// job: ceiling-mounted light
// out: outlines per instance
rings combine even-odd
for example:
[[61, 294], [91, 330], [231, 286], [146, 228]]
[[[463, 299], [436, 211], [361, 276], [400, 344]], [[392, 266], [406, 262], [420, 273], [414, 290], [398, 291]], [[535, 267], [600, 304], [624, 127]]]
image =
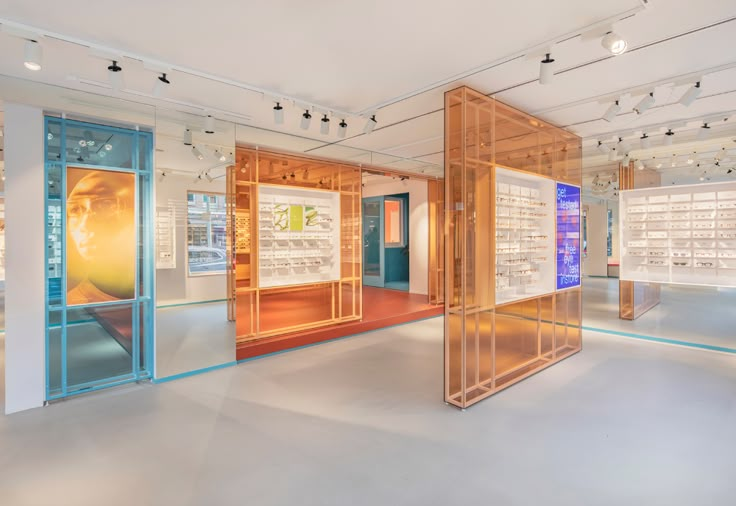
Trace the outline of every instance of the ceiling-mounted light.
[[163, 182], [167, 174], [165, 170], [162, 170], [160, 176], [159, 175], [158, 181], [159, 183]]
[[630, 161], [630, 157], [628, 153], [627, 153], [622, 160], [621, 164], [627, 167]]
[[640, 170], [644, 170], [645, 166], [643, 162], [641, 160], [637, 162], [637, 169]]
[[727, 174], [731, 174], [733, 171], [733, 169], [728, 169], [727, 172]]
[[192, 144], [192, 134], [191, 130], [187, 129], [185, 131], [184, 138], [184, 142], [183, 140], [184, 145], [191, 146]]
[[213, 179], [210, 175], [208, 170], [204, 175], [208, 182], [210, 183], [214, 180]]
[[663, 165], [662, 162], [657, 162], [655, 165], [655, 166], [657, 169], [661, 169]]
[[611, 104], [602, 117], [602, 119], [608, 122], [611, 122], [621, 110], [621, 107], [618, 99], [612, 104]]
[[651, 145], [651, 139], [646, 133], [642, 133], [644, 134], [640, 137], [641, 148], [644, 149], [648, 149]]
[[372, 115], [367, 121], [364, 127], [364, 133], [366, 134], [370, 134], [374, 129], [377, 124], [377, 121], [375, 115]]
[[108, 76], [112, 87], [115, 90], [121, 90], [124, 86], [124, 80], [122, 74], [122, 68], [118, 65], [116, 60], [113, 60], [111, 65], [106, 68], [109, 72]]
[[668, 129], [668, 130], [664, 135], [664, 145], [667, 146], [671, 146], [673, 142], [674, 133], [672, 129]]
[[700, 81], [698, 81], [683, 94], [679, 101], [679, 103], [687, 107], [691, 105], [697, 98], [700, 94], [702, 90]]
[[276, 104], [273, 108], [274, 118], [274, 123], [277, 124], [283, 124], [284, 122], [284, 113], [283, 108], [280, 104], [280, 102], [276, 102]]
[[320, 129], [320, 133], [323, 135], [327, 135], [329, 134], [330, 126], [330, 120], [327, 115], [328, 114], [324, 114], [322, 119], [321, 120]]
[[28, 69], [34, 71], [39, 71], [42, 67], [42, 47], [36, 40], [26, 40], [24, 51], [24, 66]]
[[192, 145], [192, 147], [191, 151], [194, 157], [195, 156], [198, 160], [202, 160], [204, 159], [204, 155], [202, 153], [196, 146]]
[[608, 157], [609, 161], [615, 161], [617, 157], [616, 148], [611, 148], [609, 152], [608, 153], [609, 156]]
[[204, 129], [205, 133], [210, 134], [214, 134], [215, 132], [215, 119], [212, 115], [208, 115], [205, 119], [205, 127]]
[[311, 122], [312, 115], [310, 114], [308, 109], [302, 114], [302, 118], [300, 124], [300, 128], [304, 130], [308, 130], [310, 126]]
[[544, 59], [540, 61], [539, 82], [540, 84], [545, 85], [551, 83], [554, 75], [554, 67], [553, 65], [555, 61], [554, 59], [550, 57], [550, 53], [546, 53], [546, 55]]
[[170, 82], [167, 78], [167, 74], [162, 72], [162, 75], [157, 77], [154, 87], [153, 92], [154, 97], [161, 97], [164, 95], [170, 84]]
[[694, 162], [694, 157], [696, 154], [696, 152], [693, 152], [692, 154], [688, 156], [687, 163], [688, 165], [692, 165]]
[[627, 41], [613, 31], [608, 31], [601, 41], [601, 45], [610, 52], [614, 55], [619, 55], [625, 52], [627, 48]]
[[596, 174], [593, 179], [592, 184], [594, 185], [598, 185], [600, 179], [599, 174]]
[[617, 144], [619, 152], [620, 153], [624, 153], [629, 151], [630, 147], [627, 141], [626, 141], [621, 137], [619, 137], [618, 144]]
[[307, 169], [305, 169], [302, 176], [303, 180], [308, 180], [309, 176], [309, 170]]
[[215, 150], [214, 153], [215, 158], [219, 160], [221, 162], [225, 162], [227, 159], [227, 157], [222, 153], [218, 150]]
[[599, 140], [597, 146], [598, 150], [602, 153], [605, 154], [610, 152], [611, 150], [611, 148], [605, 144], [601, 143], [603, 142]]
[[704, 140], [708, 138], [710, 133], [710, 129], [711, 127], [707, 124], [709, 123], [704, 123], [699, 129], [697, 136], [698, 141], [699, 140]]
[[633, 110], [639, 115], [643, 114], [645, 112], [654, 105], [656, 101], [653, 95], [653, 92], [650, 93], [643, 97], [639, 103], [635, 106]]
[[344, 119], [342, 119], [338, 126], [338, 137], [341, 138], [345, 138], [348, 125]]
[[199, 183], [202, 179], [202, 175], [200, 172], [195, 178], [193, 182], [195, 184]]
[[671, 167], [676, 167], [677, 163], [677, 155], [675, 154], [673, 154], [671, 158], [671, 159], [670, 163]]

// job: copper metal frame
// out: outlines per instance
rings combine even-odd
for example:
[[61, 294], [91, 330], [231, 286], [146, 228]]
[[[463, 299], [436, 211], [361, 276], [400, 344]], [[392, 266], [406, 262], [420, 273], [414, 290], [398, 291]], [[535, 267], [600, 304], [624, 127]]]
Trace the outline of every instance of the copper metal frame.
[[582, 345], [582, 290], [578, 287], [500, 305], [495, 302], [495, 167], [501, 166], [580, 186], [582, 171], [580, 138], [463, 86], [445, 95], [445, 333], [445, 401], [458, 407], [465, 408], [579, 351]]

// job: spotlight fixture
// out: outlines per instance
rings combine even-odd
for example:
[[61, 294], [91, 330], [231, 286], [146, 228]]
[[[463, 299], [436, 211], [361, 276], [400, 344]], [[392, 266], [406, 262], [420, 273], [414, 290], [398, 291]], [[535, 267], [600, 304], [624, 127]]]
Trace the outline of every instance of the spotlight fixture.
[[122, 68], [118, 65], [116, 60], [113, 60], [111, 65], [108, 66], [107, 69], [109, 71], [109, 75], [108, 75], [111, 85], [114, 90], [119, 90], [123, 88], [124, 84], [122, 73]]
[[364, 127], [364, 133], [366, 134], [370, 134], [374, 129], [377, 124], [377, 121], [375, 115], [372, 115], [367, 121]]
[[222, 153], [218, 150], [215, 150], [214, 153], [215, 158], [216, 158], [221, 162], [225, 162], [227, 159], [227, 157]]
[[34, 40], [26, 40], [24, 51], [24, 66], [31, 71], [39, 71], [42, 67], [42, 48], [38, 42]]
[[192, 144], [192, 134], [191, 130], [187, 129], [185, 130], [184, 139], [184, 145], [191, 146]]
[[167, 89], [170, 82], [167, 78], [167, 74], [162, 72], [162, 75], [158, 77], [155, 83], [153, 91], [153, 95], [156, 97], [162, 97], [165, 93]]
[[204, 130], [206, 134], [214, 134], [215, 132], [215, 119], [212, 115], [208, 115], [205, 119], [205, 126]]
[[539, 82], [540, 84], [545, 85], [551, 83], [554, 75], [554, 68], [553, 63], [556, 61], [550, 57], [551, 53], [546, 53], [545, 59], [540, 61]]
[[696, 152], [693, 152], [692, 154], [688, 156], [687, 163], [688, 165], [692, 165], [694, 162], [694, 157], [696, 154]]
[[625, 166], [627, 166], [628, 165], [630, 161], [630, 157], [628, 153], [627, 153], [622, 160], [622, 164]]
[[208, 170], [204, 175], [208, 182], [210, 183], [214, 180], [213, 179], [210, 175]]
[[162, 171], [158, 179], [158, 182], [162, 183], [167, 175], [165, 170], [162, 170]]
[[704, 123], [700, 128], [697, 135], [697, 140], [704, 140], [708, 138], [710, 133], [710, 129], [711, 127], [707, 124], [709, 123]]
[[191, 151], [194, 157], [195, 156], [198, 160], [202, 160], [204, 159], [204, 155], [202, 153], [196, 146], [192, 145], [192, 149]]
[[674, 133], [672, 129], [668, 129], [668, 130], [664, 135], [664, 145], [667, 146], [671, 146], [673, 142]]
[[193, 182], [195, 184], [199, 183], [202, 179], [202, 175], [200, 172], [195, 178]]
[[341, 138], [345, 138], [347, 129], [347, 124], [343, 118], [339, 124], [338, 131], [338, 137]]
[[330, 126], [330, 120], [327, 115], [328, 114], [324, 114], [322, 119], [321, 120], [320, 129], [320, 133], [323, 135], [327, 135], [329, 134]]
[[282, 175], [282, 180], [286, 181], [287, 179], [287, 175], [285, 174]]
[[650, 93], [643, 97], [641, 101], [634, 107], [634, 111], [639, 115], [641, 115], [654, 105], [656, 101], [653, 95], [653, 92]]
[[610, 123], [616, 116], [621, 109], [621, 107], [618, 99], [612, 104], [611, 104], [602, 117], [602, 119]]
[[659, 162], [655, 164], [655, 166], [657, 169], [661, 169], [663, 165], [661, 162]]
[[640, 137], [641, 147], [643, 149], [648, 149], [651, 145], [651, 139], [646, 133], [642, 133], [644, 134]]
[[302, 118], [300, 124], [300, 128], [304, 130], [308, 130], [310, 126], [311, 122], [312, 115], [310, 114], [308, 109], [303, 113]]
[[296, 175], [295, 172], [293, 172], [290, 174], [290, 178], [292, 179], [296, 179]]
[[604, 144], [599, 139], [597, 146], [598, 150], [602, 153], [605, 154], [610, 152], [611, 150], [611, 148]]
[[731, 174], [733, 171], [733, 169], [728, 169], [727, 172], [727, 174]]
[[309, 172], [307, 168], [303, 173], [302, 176], [303, 180], [308, 180], [309, 176]]
[[276, 104], [273, 108], [274, 114], [274, 120], [275, 124], [283, 124], [284, 120], [284, 113], [283, 108], [280, 104], [280, 102], [276, 102]]
[[637, 164], [637, 169], [639, 170], [643, 170], [645, 167], [644, 163], [642, 161], [638, 161]]
[[677, 163], [677, 158], [676, 154], [673, 154], [671, 158], [671, 159], [670, 163], [671, 167], [676, 167]]
[[604, 36], [601, 41], [601, 45], [611, 53], [614, 55], [621, 55], [626, 51], [627, 47], [627, 41], [613, 31], [609, 31]]
[[626, 141], [621, 137], [619, 137], [618, 144], [618, 146], [619, 152], [623, 153], [628, 152], [630, 147], [627, 141]]
[[615, 161], [617, 157], [616, 148], [611, 148], [608, 153], [608, 157], [609, 161]]
[[679, 101], [679, 103], [687, 107], [691, 105], [695, 101], [702, 91], [701, 84], [702, 82], [698, 81], [683, 94]]

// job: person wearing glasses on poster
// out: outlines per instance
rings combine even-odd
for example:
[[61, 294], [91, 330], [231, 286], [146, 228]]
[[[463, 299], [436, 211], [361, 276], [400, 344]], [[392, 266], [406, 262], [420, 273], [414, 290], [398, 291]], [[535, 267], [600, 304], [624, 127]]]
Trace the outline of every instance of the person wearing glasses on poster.
[[68, 248], [67, 253], [67, 305], [73, 305], [133, 299], [135, 294], [135, 261], [136, 245], [135, 222], [135, 178], [133, 174], [112, 171], [70, 168], [67, 177], [69, 191], [66, 204]]

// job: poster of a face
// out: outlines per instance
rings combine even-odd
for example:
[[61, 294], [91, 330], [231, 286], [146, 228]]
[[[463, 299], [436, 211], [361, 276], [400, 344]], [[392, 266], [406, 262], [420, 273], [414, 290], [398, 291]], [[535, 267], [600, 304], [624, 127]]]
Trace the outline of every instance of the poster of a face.
[[67, 305], [73, 305], [133, 299], [135, 295], [135, 270], [136, 244], [135, 221], [135, 174], [113, 171], [76, 168], [68, 168], [67, 173]]

